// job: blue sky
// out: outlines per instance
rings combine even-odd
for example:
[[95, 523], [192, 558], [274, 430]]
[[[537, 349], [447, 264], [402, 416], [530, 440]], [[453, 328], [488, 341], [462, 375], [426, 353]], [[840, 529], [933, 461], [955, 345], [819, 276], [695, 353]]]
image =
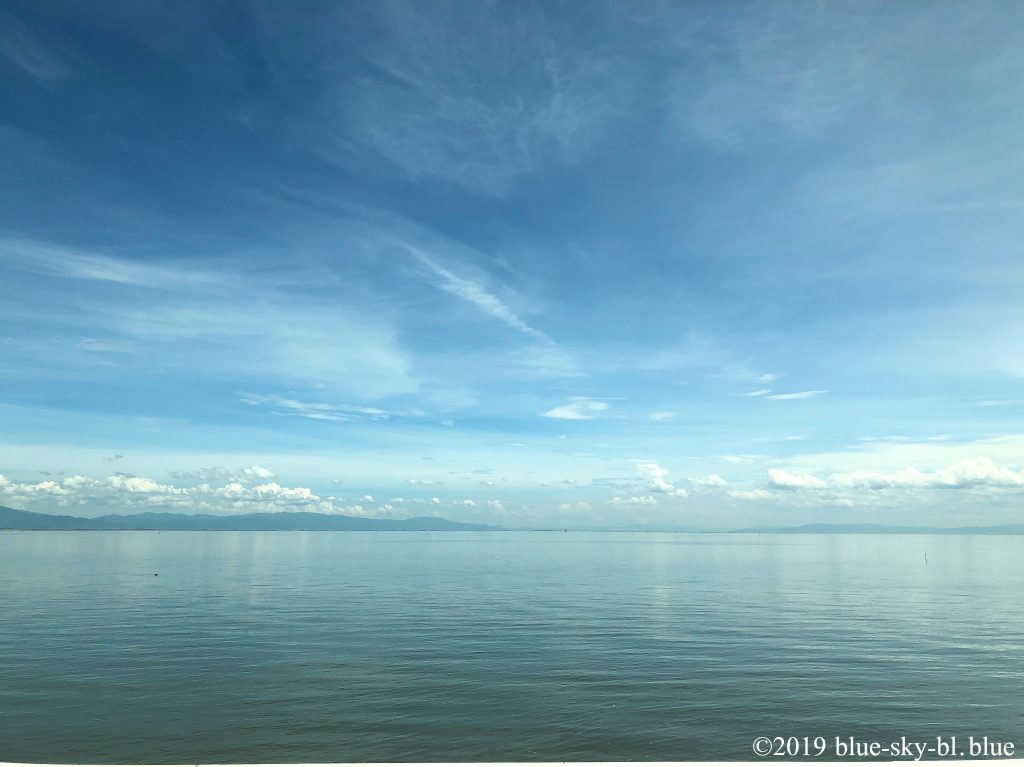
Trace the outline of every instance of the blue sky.
[[1019, 521], [1024, 494], [1024, 7], [1014, 2], [793, 3], [25, 2], [6, 0], [0, 18], [0, 503], [30, 510], [88, 515], [150, 509], [216, 513], [293, 510], [399, 517], [427, 514], [506, 525], [745, 525], [841, 522], [984, 524]]

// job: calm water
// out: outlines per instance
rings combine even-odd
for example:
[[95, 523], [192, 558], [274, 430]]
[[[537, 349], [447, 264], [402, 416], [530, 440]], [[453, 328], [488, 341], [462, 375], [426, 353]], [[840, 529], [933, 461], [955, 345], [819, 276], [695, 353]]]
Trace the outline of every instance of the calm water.
[[1024, 744], [1024, 537], [944, 536], [812, 536], [534, 533], [416, 533], [0, 532], [0, 761], [156, 762], [749, 759], [756, 735], [849, 736], [881, 740], [983, 735]]

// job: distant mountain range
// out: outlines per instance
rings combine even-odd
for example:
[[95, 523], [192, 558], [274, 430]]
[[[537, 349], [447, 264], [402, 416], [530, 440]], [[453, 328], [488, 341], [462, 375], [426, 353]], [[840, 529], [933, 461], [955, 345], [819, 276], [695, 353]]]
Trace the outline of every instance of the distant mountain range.
[[[290, 512], [223, 515], [160, 513], [147, 512], [128, 515], [108, 515], [92, 518], [34, 513], [0, 506], [0, 530], [132, 530], [311, 531], [349, 530], [354, 531], [498, 531], [506, 528], [453, 521], [437, 517], [417, 517], [405, 519], [383, 519], [300, 512]], [[1024, 524], [948, 528], [867, 524], [817, 524], [788, 527], [757, 527], [730, 530], [671, 527], [630, 527], [591, 529], [602, 532], [678, 532], [711, 533], [810, 534], [1024, 534]]]
[[354, 531], [454, 531], [497, 530], [501, 528], [484, 525], [458, 522], [436, 517], [417, 517], [405, 519], [382, 519], [300, 512], [263, 513], [235, 515], [221, 515], [162, 513], [143, 513], [128, 515], [108, 515], [92, 518], [35, 513], [0, 507], [0, 529], [33, 530], [181, 530], [262, 531], [308, 530], [313, 531], [347, 530]]

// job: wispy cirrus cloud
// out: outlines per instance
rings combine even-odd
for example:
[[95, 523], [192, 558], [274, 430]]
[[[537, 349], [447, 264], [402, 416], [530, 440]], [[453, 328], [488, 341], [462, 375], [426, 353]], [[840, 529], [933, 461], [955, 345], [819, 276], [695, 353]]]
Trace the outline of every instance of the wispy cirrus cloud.
[[813, 398], [826, 394], [827, 390], [811, 390], [807, 391], [774, 394], [772, 395], [766, 395], [764, 399], [775, 400], [797, 400]]
[[359, 419], [385, 420], [397, 414], [380, 408], [347, 404], [336, 404], [317, 402], [307, 402], [275, 395], [248, 394], [241, 394], [240, 402], [250, 405], [268, 407], [272, 415], [289, 416], [326, 421], [348, 421]]
[[42, 40], [17, 19], [6, 13], [0, 12], [0, 56], [5, 57], [29, 75], [44, 81], [52, 81], [64, 79], [72, 73], [73, 57]]
[[[579, 55], [571, 32], [543, 6], [476, 5], [467, 7], [407, 4], [375, 4], [367, 9], [376, 20], [378, 32], [371, 40], [355, 42], [365, 62], [370, 62], [362, 77], [341, 81], [347, 97], [339, 101], [333, 94], [320, 104], [322, 152], [340, 161], [352, 162], [350, 144], [354, 140], [414, 180], [439, 180], [460, 185], [482, 195], [503, 196], [524, 177], [546, 166], [570, 165], [586, 155], [624, 111], [631, 94], [622, 77], [630, 62], [624, 59], [613, 64], [614, 47], [599, 55]], [[329, 48], [318, 55], [331, 57]]]
[[10, 294], [0, 307], [0, 315], [22, 322], [36, 317], [43, 296], [54, 307], [47, 317], [51, 326], [67, 328], [61, 337], [49, 336], [29, 350], [34, 359], [61, 366], [73, 362], [61, 344], [64, 336], [83, 352], [117, 352], [119, 364], [144, 366], [146, 359], [163, 369], [187, 370], [192, 378], [217, 377], [245, 382], [255, 378], [315, 384], [331, 381], [332, 388], [363, 396], [376, 396], [414, 391], [410, 358], [399, 342], [397, 328], [378, 314], [359, 310], [367, 299], [352, 292], [330, 297], [317, 294], [315, 274], [287, 283], [238, 270], [238, 258], [223, 257], [212, 263], [181, 259], [157, 263], [24, 239], [0, 239], [0, 250], [10, 256], [5, 264], [19, 275], [20, 291]]
[[478, 282], [457, 275], [449, 269], [442, 266], [419, 249], [407, 246], [408, 250], [419, 263], [426, 267], [435, 276], [439, 278], [438, 287], [442, 290], [472, 304], [485, 313], [513, 328], [538, 340], [550, 343], [550, 338], [527, 323], [499, 298]]

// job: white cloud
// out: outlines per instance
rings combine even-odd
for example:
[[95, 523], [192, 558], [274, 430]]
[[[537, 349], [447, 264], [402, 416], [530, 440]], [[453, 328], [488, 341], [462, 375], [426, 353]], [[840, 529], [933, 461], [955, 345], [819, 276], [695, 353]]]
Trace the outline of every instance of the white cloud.
[[161, 484], [144, 477], [113, 475], [106, 480], [114, 490], [122, 490], [131, 493], [162, 494], [182, 494], [183, 489], [171, 485]]
[[273, 472], [264, 467], [254, 465], [238, 470], [230, 470], [219, 466], [203, 468], [189, 471], [170, 471], [171, 478], [181, 481], [190, 482], [196, 481], [205, 482], [229, 482], [250, 483], [273, 479], [275, 476]]
[[293, 488], [282, 486], [275, 482], [255, 486], [251, 489], [257, 496], [262, 497], [267, 496], [301, 500], [320, 500], [309, 488], [303, 487], [297, 487]]
[[776, 499], [776, 495], [768, 491], [761, 489], [753, 490], [730, 490], [726, 492], [728, 496], [739, 500], [760, 501]]
[[411, 486], [427, 486], [440, 485], [443, 484], [439, 481], [428, 479], [419, 479], [411, 478], [406, 480], [406, 483]]
[[650, 420], [658, 422], [664, 422], [669, 421], [675, 418], [676, 413], [672, 411], [659, 411], [653, 412], [648, 416]]
[[797, 400], [813, 398], [827, 393], [827, 390], [811, 390], [807, 391], [785, 393], [770, 395], [766, 396], [766, 399], [775, 400]]
[[651, 492], [686, 498], [689, 492], [685, 489], [676, 487], [673, 483], [667, 480], [668, 470], [653, 462], [641, 462], [636, 465], [637, 472], [647, 480], [647, 489]]
[[760, 389], [758, 390], [750, 391], [742, 393], [741, 396], [750, 397], [761, 397], [767, 395], [771, 393], [771, 389]]
[[862, 471], [834, 474], [828, 479], [831, 486], [869, 489], [900, 488], [964, 489], [979, 488], [1024, 488], [1024, 472], [998, 466], [988, 457], [979, 457], [965, 460], [936, 471], [924, 472], [912, 467], [890, 472], [874, 472]]
[[710, 474], [703, 477], [693, 480], [694, 484], [704, 487], [713, 487], [720, 488], [728, 486], [728, 482], [720, 476], [716, 474]]
[[617, 496], [612, 499], [611, 503], [614, 505], [631, 505], [652, 506], [657, 505], [657, 501], [655, 497], [651, 495], [644, 495], [646, 496], [619, 497]]
[[609, 406], [606, 402], [584, 398], [574, 398], [570, 403], [554, 407], [543, 413], [543, 417], [568, 420], [591, 420], [601, 413], [607, 410]]
[[[235, 472], [220, 471], [213, 481], [205, 480], [195, 484], [162, 483], [147, 477], [115, 474], [100, 480], [81, 475], [70, 476], [60, 481], [30, 482], [15, 482], [0, 476], [0, 496], [5, 504], [29, 510], [73, 509], [80, 513], [130, 513], [144, 510], [165, 509], [188, 513], [229, 513], [295, 511], [320, 511], [326, 513], [346, 513], [338, 498], [320, 496], [307, 487], [292, 487], [273, 482], [258, 482], [254, 477], [274, 475], [268, 470], [258, 466]], [[197, 473], [177, 472], [177, 478], [197, 481]]]
[[782, 489], [794, 490], [807, 489], [823, 489], [827, 486], [825, 482], [815, 476], [808, 474], [796, 474], [780, 469], [773, 468], [768, 471], [769, 483], [774, 487]]
[[824, 478], [804, 473], [794, 473], [781, 469], [772, 469], [768, 472], [770, 485], [777, 488], [791, 490], [864, 490], [913, 489], [954, 490], [1024, 488], [1024, 471], [1000, 466], [987, 457], [974, 457], [934, 471], [924, 471], [911, 467], [887, 471], [868, 471], [862, 470], [834, 473]]
[[242, 470], [242, 474], [248, 479], [256, 480], [259, 479], [265, 480], [274, 478], [275, 474], [265, 467], [254, 465]]
[[588, 511], [592, 509], [592, 504], [584, 501], [585, 502], [567, 503], [562, 503], [557, 506], [558, 510], [563, 511]]

